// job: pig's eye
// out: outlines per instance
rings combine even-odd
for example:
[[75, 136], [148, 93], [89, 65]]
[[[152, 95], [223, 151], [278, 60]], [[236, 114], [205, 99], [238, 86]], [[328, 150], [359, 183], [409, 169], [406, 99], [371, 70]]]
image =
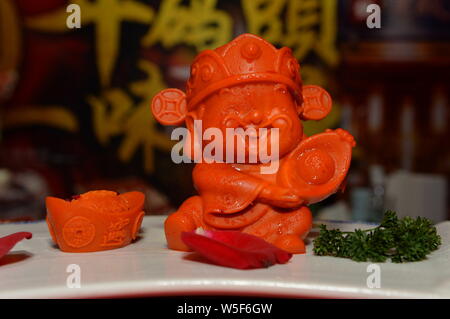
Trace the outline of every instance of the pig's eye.
[[228, 128], [234, 128], [238, 127], [239, 123], [236, 119], [232, 118], [229, 118], [225, 120], [225, 126]]
[[285, 118], [280, 117], [276, 119], [272, 122], [272, 127], [282, 129], [284, 129], [288, 124]]

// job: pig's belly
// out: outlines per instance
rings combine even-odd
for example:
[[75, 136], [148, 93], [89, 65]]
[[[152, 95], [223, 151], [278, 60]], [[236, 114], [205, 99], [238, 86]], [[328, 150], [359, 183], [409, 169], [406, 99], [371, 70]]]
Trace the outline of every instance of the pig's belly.
[[303, 239], [307, 236], [312, 226], [312, 217], [311, 212], [308, 207], [302, 206], [295, 209], [278, 209], [265, 204], [258, 203], [250, 206], [241, 211], [231, 214], [220, 214], [208, 213], [204, 215], [204, 220], [210, 228], [220, 230], [239, 230], [262, 238], [269, 242], [273, 242], [279, 237], [283, 235], [293, 234], [298, 236]]

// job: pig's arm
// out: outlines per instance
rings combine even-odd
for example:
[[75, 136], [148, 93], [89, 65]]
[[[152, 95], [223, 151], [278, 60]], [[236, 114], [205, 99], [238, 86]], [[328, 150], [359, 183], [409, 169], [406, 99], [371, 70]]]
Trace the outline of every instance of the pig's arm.
[[294, 207], [299, 205], [299, 197], [289, 189], [281, 187], [258, 178], [238, 171], [228, 164], [218, 163], [205, 164], [200, 162], [195, 168], [193, 174], [194, 184], [202, 199], [204, 211], [208, 213], [214, 212], [219, 213], [234, 213], [242, 210], [255, 201], [260, 202], [279, 207], [287, 208]]

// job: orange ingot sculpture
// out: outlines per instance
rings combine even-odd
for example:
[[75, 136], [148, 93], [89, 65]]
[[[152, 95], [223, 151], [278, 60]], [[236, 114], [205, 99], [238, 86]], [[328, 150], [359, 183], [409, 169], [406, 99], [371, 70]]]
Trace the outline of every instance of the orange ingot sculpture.
[[[342, 185], [348, 170], [355, 141], [347, 131], [341, 129], [331, 130], [309, 137], [303, 134], [302, 120], [321, 120], [330, 113], [332, 102], [330, 96], [324, 89], [313, 85], [302, 85], [299, 64], [288, 47], [278, 49], [260, 37], [250, 34], [243, 34], [227, 44], [214, 50], [203, 51], [194, 59], [185, 93], [177, 89], [167, 89], [160, 92], [154, 97], [151, 106], [154, 117], [163, 125], [178, 125], [185, 123], [190, 134], [184, 149], [193, 149], [194, 122], [201, 120], [203, 132], [209, 128], [218, 128], [226, 136], [226, 128], [278, 128], [278, 170], [270, 174], [261, 174], [261, 168], [268, 163], [199, 162], [194, 168], [193, 179], [199, 195], [188, 198], [165, 222], [165, 231], [168, 247], [172, 249], [186, 251], [190, 249], [181, 241], [181, 233], [199, 228], [217, 230], [237, 230], [257, 236], [291, 253], [304, 253], [304, 239], [312, 227], [312, 217], [307, 205], [320, 201], [337, 191]], [[249, 151], [246, 147], [246, 159]]]
[[142, 192], [130, 192], [121, 194], [111, 191], [101, 190], [97, 191], [91, 191], [75, 197], [71, 201], [52, 197], [46, 197], [47, 214], [46, 221], [52, 238], [62, 251], [69, 252], [91, 252], [119, 248], [128, 245], [137, 237], [144, 215], [143, 209], [145, 197]]

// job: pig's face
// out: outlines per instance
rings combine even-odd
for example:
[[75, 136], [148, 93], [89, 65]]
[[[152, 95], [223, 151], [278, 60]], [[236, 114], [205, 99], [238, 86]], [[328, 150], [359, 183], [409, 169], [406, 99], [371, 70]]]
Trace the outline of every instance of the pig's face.
[[[202, 120], [203, 133], [209, 128], [216, 128], [220, 130], [224, 139], [224, 154], [231, 151], [235, 161], [239, 150], [238, 143], [245, 143], [245, 161], [250, 163], [252, 158], [256, 158], [259, 163], [263, 154], [270, 154], [278, 146], [278, 155], [280, 159], [292, 150], [301, 140], [303, 133], [302, 124], [298, 112], [298, 107], [290, 92], [284, 84], [268, 83], [241, 85], [223, 89], [207, 98], [197, 110], [188, 114], [187, 121], [188, 127], [192, 127], [193, 119]], [[231, 142], [234, 137], [227, 133], [227, 129], [232, 129], [236, 134], [233, 147], [226, 148], [227, 143]], [[278, 136], [274, 133], [272, 129], [278, 129]]]

